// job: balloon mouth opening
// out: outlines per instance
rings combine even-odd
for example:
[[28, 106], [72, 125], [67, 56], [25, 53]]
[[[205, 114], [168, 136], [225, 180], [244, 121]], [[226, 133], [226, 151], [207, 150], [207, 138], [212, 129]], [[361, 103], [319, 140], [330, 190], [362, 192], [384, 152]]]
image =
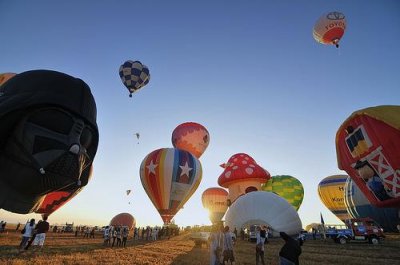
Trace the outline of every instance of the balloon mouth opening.
[[332, 39], [332, 44], [336, 46], [336, 48], [339, 48], [339, 39], [334, 39], [333, 41]]

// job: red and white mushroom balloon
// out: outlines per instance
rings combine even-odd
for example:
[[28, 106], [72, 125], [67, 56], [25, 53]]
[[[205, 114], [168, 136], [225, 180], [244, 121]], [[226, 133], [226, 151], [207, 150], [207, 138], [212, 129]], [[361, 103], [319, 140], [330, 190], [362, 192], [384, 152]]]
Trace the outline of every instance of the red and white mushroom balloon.
[[229, 189], [228, 202], [228, 206], [232, 203], [240, 196], [253, 191], [257, 191], [261, 190], [261, 184], [262, 184], [269, 180], [271, 176], [269, 172], [257, 164], [253, 158], [247, 154], [243, 153], [239, 153], [234, 155], [229, 159], [227, 163], [220, 165], [225, 169], [218, 179], [218, 184], [221, 186]]

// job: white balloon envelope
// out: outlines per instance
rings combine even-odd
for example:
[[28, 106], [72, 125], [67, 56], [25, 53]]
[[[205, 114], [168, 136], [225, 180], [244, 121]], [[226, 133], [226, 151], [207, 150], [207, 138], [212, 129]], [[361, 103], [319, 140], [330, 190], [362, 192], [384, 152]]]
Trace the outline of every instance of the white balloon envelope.
[[298, 214], [294, 207], [283, 198], [271, 192], [255, 191], [256, 192], [251, 192], [239, 197], [230, 207], [227, 212], [225, 219], [226, 223], [232, 231], [236, 227], [237, 230], [252, 225], [268, 225], [270, 228], [273, 236], [279, 236], [279, 232], [285, 232], [289, 235], [294, 235], [299, 233], [302, 228], [302, 224]]

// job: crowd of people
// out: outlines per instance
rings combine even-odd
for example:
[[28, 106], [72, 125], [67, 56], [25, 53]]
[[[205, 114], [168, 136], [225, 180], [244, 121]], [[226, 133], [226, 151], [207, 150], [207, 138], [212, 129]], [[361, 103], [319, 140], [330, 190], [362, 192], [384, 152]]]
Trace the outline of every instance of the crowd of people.
[[[135, 227], [132, 232], [133, 232], [132, 239], [134, 240], [138, 240], [155, 241], [164, 238], [168, 238], [168, 239], [172, 236], [179, 235], [179, 228], [161, 227], [163, 228], [157, 227], [152, 227], [149, 226], [145, 227]], [[104, 240], [104, 246], [119, 247], [125, 247], [129, 234], [129, 228], [125, 226], [106, 226], [104, 230], [103, 236]]]
[[[132, 231], [126, 226], [116, 225], [118, 226], [107, 226], [96, 230], [97, 227], [79, 226], [75, 228], [75, 236], [83, 236], [83, 238], [94, 238], [95, 231], [102, 230], [102, 235], [104, 239], [103, 246], [116, 247], [126, 247], [130, 230], [131, 232], [131, 239], [135, 241], [141, 240], [148, 241], [154, 241], [179, 235], [179, 228], [161, 227], [135, 227]], [[236, 242], [238, 234], [236, 227], [232, 233], [229, 226], [225, 226], [221, 223], [212, 226], [209, 239], [210, 253], [210, 265], [218, 265], [235, 264], [235, 259], [234, 246]], [[19, 252], [27, 251], [32, 244], [35, 249], [42, 249], [45, 241], [46, 235], [50, 227], [47, 221], [47, 216], [43, 216], [41, 220], [36, 223], [34, 218], [27, 222], [21, 231], [22, 237], [19, 247]], [[284, 240], [284, 244], [280, 250], [279, 255], [279, 265], [295, 265], [299, 264], [299, 257], [301, 253], [302, 240], [293, 238], [284, 232], [280, 232], [280, 237]], [[265, 261], [264, 257], [266, 249], [266, 245], [268, 242], [269, 230], [268, 226], [257, 226], [256, 231], [255, 259], [256, 265], [260, 264], [265, 265]], [[245, 240], [245, 232], [242, 228], [240, 231], [240, 239]], [[0, 226], [1, 231], [5, 231], [6, 222], [1, 221]], [[60, 232], [57, 226], [53, 226], [53, 232]], [[16, 231], [19, 231], [20, 223], [16, 226]]]

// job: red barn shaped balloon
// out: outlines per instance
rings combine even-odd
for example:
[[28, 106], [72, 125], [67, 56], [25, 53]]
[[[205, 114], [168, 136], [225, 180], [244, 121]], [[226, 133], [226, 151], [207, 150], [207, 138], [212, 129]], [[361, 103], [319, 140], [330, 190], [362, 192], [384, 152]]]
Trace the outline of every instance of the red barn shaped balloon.
[[336, 148], [338, 164], [339, 168], [346, 171], [367, 198], [370, 203], [378, 207], [400, 207], [400, 106], [377, 106], [356, 111], [341, 125], [336, 134]]

